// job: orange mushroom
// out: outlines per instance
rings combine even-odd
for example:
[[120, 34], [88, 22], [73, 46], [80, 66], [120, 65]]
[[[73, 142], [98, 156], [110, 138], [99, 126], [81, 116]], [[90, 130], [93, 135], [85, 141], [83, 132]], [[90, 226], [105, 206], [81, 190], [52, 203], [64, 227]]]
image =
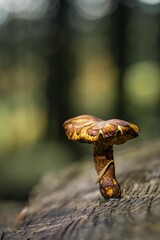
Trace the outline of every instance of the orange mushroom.
[[119, 145], [132, 138], [137, 137], [139, 133], [139, 129], [136, 125], [129, 122], [117, 119], [113, 119], [105, 121], [96, 117], [88, 115], [82, 115], [70, 119], [64, 122], [63, 126], [66, 132], [68, 139], [79, 142], [93, 144], [94, 148], [94, 152], [93, 154], [95, 166], [96, 170], [98, 174], [98, 178], [96, 182], [99, 183], [100, 193], [101, 191], [102, 196], [106, 199], [113, 197], [117, 198], [121, 196], [121, 191], [120, 186], [115, 176], [115, 169], [113, 153], [113, 144]]

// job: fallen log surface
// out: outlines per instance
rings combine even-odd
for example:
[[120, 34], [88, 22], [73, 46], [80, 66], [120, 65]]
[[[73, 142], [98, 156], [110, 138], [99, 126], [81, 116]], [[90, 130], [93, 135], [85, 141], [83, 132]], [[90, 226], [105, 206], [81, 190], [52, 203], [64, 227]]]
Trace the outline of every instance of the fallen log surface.
[[94, 183], [96, 179], [96, 174], [90, 161], [83, 162], [74, 165], [56, 175], [50, 175], [43, 178], [39, 185], [35, 187], [31, 194], [28, 205], [20, 214], [18, 219], [16, 228], [9, 231], [4, 230], [1, 234], [1, 240], [63, 240], [73, 240], [71, 239], [86, 240], [90, 239], [95, 240], [104, 239], [108, 240], [117, 239], [129, 240], [127, 239], [138, 240], [142, 239], [149, 240], [154, 240], [159, 239], [160, 235], [160, 141], [147, 144], [139, 145], [126, 152], [122, 152], [115, 157], [116, 165], [116, 174], [122, 189], [122, 197], [119, 199], [111, 199], [105, 202], [101, 198], [98, 188]]

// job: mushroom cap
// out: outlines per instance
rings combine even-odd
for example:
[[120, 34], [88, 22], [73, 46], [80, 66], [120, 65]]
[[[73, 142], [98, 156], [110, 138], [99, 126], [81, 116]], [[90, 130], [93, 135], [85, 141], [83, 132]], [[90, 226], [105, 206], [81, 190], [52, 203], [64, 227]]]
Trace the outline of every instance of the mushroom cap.
[[69, 119], [64, 122], [63, 126], [66, 132], [68, 139], [75, 141], [92, 144], [97, 144], [111, 145], [116, 144], [118, 145], [123, 143], [128, 140], [138, 136], [139, 130], [138, 126], [129, 122], [118, 119], [113, 119], [105, 121], [99, 118], [93, 116], [87, 115], [82, 115]]

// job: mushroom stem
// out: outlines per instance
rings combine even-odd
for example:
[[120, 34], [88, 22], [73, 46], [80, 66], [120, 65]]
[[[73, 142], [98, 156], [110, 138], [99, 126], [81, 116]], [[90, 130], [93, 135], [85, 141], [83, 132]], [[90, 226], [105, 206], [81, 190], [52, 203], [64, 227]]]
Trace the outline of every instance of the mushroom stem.
[[[115, 176], [115, 170], [113, 152], [113, 145], [107, 146], [103, 144], [97, 144], [95, 145], [94, 146], [94, 159], [95, 167], [97, 172], [100, 177], [98, 177], [99, 181], [99, 186], [102, 196], [106, 199], [113, 197], [119, 197], [121, 196], [121, 192], [119, 184]], [[106, 170], [105, 172], [104, 170], [105, 168]]]

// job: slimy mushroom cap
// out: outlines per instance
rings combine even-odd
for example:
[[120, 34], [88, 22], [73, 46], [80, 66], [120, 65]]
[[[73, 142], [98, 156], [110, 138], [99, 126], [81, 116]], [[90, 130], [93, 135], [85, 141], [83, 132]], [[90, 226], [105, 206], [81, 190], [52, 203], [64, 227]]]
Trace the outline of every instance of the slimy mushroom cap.
[[139, 128], [136, 125], [129, 122], [118, 119], [113, 119], [105, 121], [96, 117], [88, 115], [83, 115], [69, 119], [65, 121], [63, 125], [66, 132], [67, 137], [71, 140], [85, 143], [94, 144], [98, 144], [111, 145], [116, 144], [118, 145], [123, 143], [128, 140], [138, 136], [139, 132]]

